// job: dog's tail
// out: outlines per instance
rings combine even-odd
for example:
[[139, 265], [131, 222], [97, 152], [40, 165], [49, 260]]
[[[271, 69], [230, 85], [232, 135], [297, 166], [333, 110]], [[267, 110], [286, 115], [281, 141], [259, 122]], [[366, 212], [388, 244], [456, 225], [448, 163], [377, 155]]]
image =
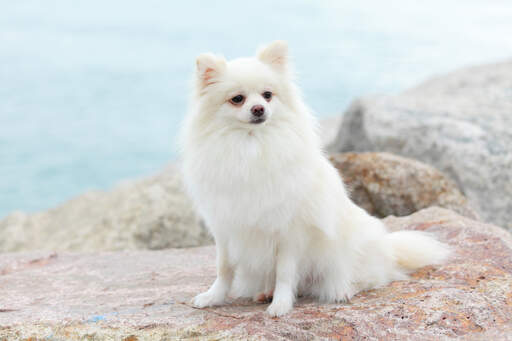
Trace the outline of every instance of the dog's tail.
[[401, 267], [407, 270], [412, 270], [431, 264], [440, 264], [449, 256], [450, 252], [448, 245], [440, 242], [427, 233], [418, 231], [399, 231], [386, 234], [386, 241], [391, 247], [392, 253], [397, 264]]

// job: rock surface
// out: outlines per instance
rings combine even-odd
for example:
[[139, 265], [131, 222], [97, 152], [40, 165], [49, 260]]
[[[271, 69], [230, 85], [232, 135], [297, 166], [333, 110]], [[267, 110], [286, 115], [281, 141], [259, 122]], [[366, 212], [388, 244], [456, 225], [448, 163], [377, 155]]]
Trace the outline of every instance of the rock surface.
[[322, 339], [374, 339], [385, 340], [408, 339], [435, 340], [456, 337], [501, 339], [510, 338], [512, 327], [512, 236], [503, 229], [465, 218], [445, 209], [429, 208], [407, 217], [389, 217], [385, 221], [392, 230], [409, 229], [429, 231], [453, 247], [453, 255], [445, 265], [424, 267], [412, 275], [410, 280], [394, 282], [385, 287], [357, 294], [349, 304], [320, 304], [306, 298], [300, 299], [292, 313], [282, 318], [269, 318], [264, 311], [267, 305], [238, 300], [229, 305], [215, 308], [193, 309], [188, 303], [192, 296], [208, 288], [215, 276], [213, 247], [151, 251], [137, 251], [90, 254], [48, 253], [4, 254], [0, 259], [0, 339], [34, 338], [60, 340], [106, 340], [240, 339], [299, 340]]
[[434, 168], [423, 163], [387, 153], [345, 153], [331, 155], [330, 160], [340, 172], [353, 200], [371, 214], [382, 218], [390, 215], [401, 216], [409, 215], [424, 208], [436, 206], [450, 209], [472, 219], [478, 219], [477, 215], [469, 205], [465, 196], [459, 191], [454, 183]]
[[464, 194], [469, 198], [471, 204], [477, 208], [482, 218], [507, 228], [512, 229], [512, 61], [503, 63], [461, 70], [432, 80], [396, 96], [386, 97], [365, 98], [354, 102], [344, 115], [338, 136], [329, 149], [333, 151], [345, 152], [350, 151], [384, 151], [420, 160], [434, 166], [455, 181]]
[[213, 242], [193, 210], [192, 204], [184, 192], [181, 177], [174, 165], [158, 175], [138, 180], [129, 181], [109, 191], [89, 192], [73, 199], [54, 209], [34, 214], [27, 214], [20, 212], [13, 213], [0, 222], [0, 252], [27, 250], [64, 250], [79, 251], [141, 249], [159, 249], [173, 247], [183, 247], [209, 244]]

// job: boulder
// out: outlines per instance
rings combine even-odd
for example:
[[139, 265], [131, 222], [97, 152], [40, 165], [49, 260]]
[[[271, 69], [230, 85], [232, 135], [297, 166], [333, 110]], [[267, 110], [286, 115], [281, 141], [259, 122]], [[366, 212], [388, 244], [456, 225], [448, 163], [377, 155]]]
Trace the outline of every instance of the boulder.
[[390, 215], [401, 216], [409, 215], [424, 208], [436, 206], [450, 209], [463, 215], [475, 219], [479, 219], [474, 210], [470, 207], [466, 198], [458, 189], [455, 183], [434, 168], [421, 162], [387, 153], [343, 153], [331, 155], [330, 160], [340, 172], [353, 200], [371, 214], [382, 218]]
[[504, 229], [466, 218], [442, 208], [429, 208], [406, 217], [390, 217], [384, 220], [391, 230], [411, 229], [430, 232], [453, 248], [453, 255], [443, 266], [426, 266], [412, 274], [409, 280], [394, 282], [385, 287], [359, 293], [348, 304], [321, 304], [308, 298], [299, 299], [293, 311], [282, 318], [272, 318], [265, 314], [266, 305], [237, 299], [227, 306], [195, 310], [188, 302], [194, 295], [207, 289], [215, 278], [214, 247], [207, 247], [153, 251], [135, 251], [96, 253], [24, 253], [4, 254], [0, 259], [0, 339], [9, 339], [102, 340], [237, 339], [300, 340], [323, 339], [376, 339], [383, 340], [410, 339], [433, 340], [461, 337], [469, 339], [505, 339], [512, 329], [512, 236]]
[[328, 149], [332, 151], [343, 152], [352, 151], [384, 151], [420, 160], [434, 166], [452, 179], [467, 197], [484, 220], [493, 222], [510, 230], [512, 226], [512, 61], [497, 64], [465, 69], [431, 80], [417, 87], [395, 96], [365, 98], [355, 101], [345, 113], [337, 137]]
[[142, 179], [128, 181], [109, 191], [91, 191], [77, 197], [54, 209], [34, 214], [15, 212], [0, 221], [0, 252], [9, 252], [25, 250], [60, 250], [77, 251], [143, 249], [158, 249], [174, 247], [182, 247], [212, 244], [213, 240], [209, 235], [197, 216], [188, 197], [185, 195], [181, 178], [176, 166], [171, 166], [160, 174]]

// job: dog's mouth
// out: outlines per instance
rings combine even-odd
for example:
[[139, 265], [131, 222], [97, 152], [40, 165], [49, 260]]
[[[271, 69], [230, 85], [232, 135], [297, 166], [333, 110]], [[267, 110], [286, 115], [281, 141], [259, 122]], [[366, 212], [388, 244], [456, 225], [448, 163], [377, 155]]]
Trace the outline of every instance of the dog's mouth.
[[266, 118], [253, 118], [255, 119], [251, 119], [250, 123], [253, 124], [258, 124], [262, 123], [266, 121]]

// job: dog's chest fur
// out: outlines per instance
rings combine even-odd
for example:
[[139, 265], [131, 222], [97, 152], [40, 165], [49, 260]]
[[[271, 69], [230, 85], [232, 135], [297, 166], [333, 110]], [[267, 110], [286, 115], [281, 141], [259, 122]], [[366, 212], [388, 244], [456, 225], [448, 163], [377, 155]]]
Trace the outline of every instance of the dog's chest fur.
[[211, 229], [225, 225], [232, 227], [236, 226], [243, 228], [258, 228], [271, 231], [285, 227], [290, 223], [301, 201], [306, 195], [313, 176], [307, 148], [300, 148], [300, 138], [292, 131], [267, 129], [259, 132], [236, 131], [228, 133], [210, 136], [197, 146], [188, 161], [187, 169], [188, 183], [195, 196], [199, 198], [200, 210], [211, 224]]

